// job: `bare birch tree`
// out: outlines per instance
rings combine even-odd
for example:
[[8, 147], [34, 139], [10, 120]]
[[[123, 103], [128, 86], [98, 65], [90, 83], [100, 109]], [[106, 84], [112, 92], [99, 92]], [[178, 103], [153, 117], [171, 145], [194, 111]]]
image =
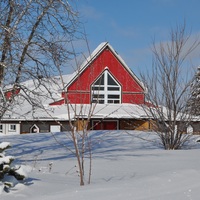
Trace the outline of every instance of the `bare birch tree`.
[[[93, 114], [96, 104], [92, 103], [88, 104], [71, 104], [69, 100], [67, 95], [65, 97], [68, 119], [69, 119], [69, 129], [70, 129], [67, 133], [70, 137], [71, 141], [73, 142], [74, 150], [70, 149], [67, 149], [70, 151], [74, 154], [77, 160], [77, 164], [78, 170], [77, 170], [80, 182], [80, 186], [81, 186], [85, 185], [86, 179], [88, 184], [92, 183], [91, 182], [92, 164], [92, 143], [91, 138], [89, 134], [90, 130], [89, 126], [91, 118]], [[81, 70], [79, 62], [77, 61], [77, 57], [75, 57], [75, 64], [76, 68], [75, 73], [77, 73], [77, 77], [79, 78], [80, 74], [80, 70]], [[85, 157], [87, 156], [89, 162], [89, 166], [87, 168], [87, 172], [88, 178], [86, 178], [86, 164]], [[63, 91], [67, 94], [66, 87], [66, 86], [63, 80], [61, 86], [62, 84]], [[89, 51], [89, 47], [88, 42], [86, 37], [85, 39], [86, 43]], [[72, 43], [72, 45], [74, 53], [75, 55], [75, 50]], [[62, 73], [60, 73], [60, 77], [62, 80]], [[92, 58], [88, 57], [89, 61]], [[59, 66], [57, 66], [58, 68], [59, 70]], [[84, 58], [85, 60], [85, 55]]]
[[198, 40], [191, 40], [191, 35], [186, 33], [186, 29], [185, 24], [177, 27], [170, 32], [170, 37], [168, 42], [161, 42], [158, 44], [154, 41], [152, 49], [154, 60], [153, 59], [152, 71], [148, 72], [148, 74], [142, 74], [142, 80], [146, 88], [147, 88], [146, 99], [153, 106], [145, 106], [145, 109], [148, 115], [152, 118], [152, 122], [154, 129], [159, 137], [162, 144], [165, 149], [178, 149], [182, 147], [185, 143], [189, 139], [190, 135], [182, 133], [186, 133], [187, 128], [190, 124], [193, 117], [191, 113], [187, 111], [187, 106], [186, 106], [189, 95], [190, 86], [192, 78], [192, 70], [193, 66], [188, 61], [192, 52], [199, 46]]
[[[10, 110], [18, 104], [20, 106], [19, 100], [28, 101], [31, 106], [32, 104], [32, 109], [39, 108], [45, 111], [45, 107], [40, 100], [42, 98], [54, 98], [50, 86], [52, 82], [56, 83], [56, 79], [50, 78], [55, 75], [59, 75], [62, 80], [62, 70], [68, 65], [70, 60], [76, 58], [76, 53], [72, 46], [73, 41], [82, 36], [78, 13], [73, 4], [73, 1], [61, 0], [4, 0], [0, 2], [0, 93], [1, 97], [0, 118], [1, 120], [6, 111]], [[74, 121], [71, 117], [70, 103], [66, 102], [67, 108], [66, 112], [68, 113], [69, 117], [70, 130], [69, 134], [74, 145], [74, 149], [67, 149], [75, 154], [78, 163], [80, 180], [80, 185], [84, 185], [84, 159], [86, 148], [86, 141], [88, 141], [87, 127], [90, 119], [88, 115], [88, 121], [84, 125], [83, 130], [81, 133], [77, 131]], [[34, 87], [30, 89], [28, 84], [23, 83], [28, 80], [32, 80]], [[59, 86], [61, 90], [65, 87], [64, 83]], [[20, 89], [20, 98], [16, 98], [18, 95]], [[91, 172], [89, 175], [89, 183], [90, 179]]]

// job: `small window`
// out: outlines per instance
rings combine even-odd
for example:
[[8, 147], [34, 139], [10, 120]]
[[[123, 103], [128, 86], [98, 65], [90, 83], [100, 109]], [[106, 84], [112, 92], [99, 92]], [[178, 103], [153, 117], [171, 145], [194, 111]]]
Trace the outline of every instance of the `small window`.
[[0, 132], [3, 132], [3, 126], [4, 125], [0, 124]]
[[98, 86], [94, 87], [93, 85], [92, 90], [98, 90], [96, 91], [100, 90], [104, 90], [104, 87], [100, 87]]
[[111, 74], [108, 74], [107, 76], [108, 78], [108, 82], [107, 80], [108, 85], [117, 86], [118, 86], [118, 85], [114, 79], [109, 75]]
[[118, 95], [108, 95], [108, 99], [119, 99], [121, 97]]
[[120, 102], [119, 100], [108, 100], [108, 103], [117, 104], [121, 103]]
[[100, 98], [104, 98], [104, 95], [102, 94], [95, 94], [94, 93], [93, 98], [97, 99]]
[[100, 77], [99, 78], [95, 83], [94, 85], [96, 86], [100, 86], [104, 85], [104, 74]]
[[118, 87], [108, 87], [108, 91], [119, 91], [121, 89]]
[[104, 100], [99, 100], [98, 103], [100, 104], [104, 104]]
[[39, 128], [35, 123], [30, 129], [30, 133], [39, 133], [40, 129]]
[[9, 127], [9, 130], [12, 131], [16, 131], [16, 125], [15, 124], [11, 124]]

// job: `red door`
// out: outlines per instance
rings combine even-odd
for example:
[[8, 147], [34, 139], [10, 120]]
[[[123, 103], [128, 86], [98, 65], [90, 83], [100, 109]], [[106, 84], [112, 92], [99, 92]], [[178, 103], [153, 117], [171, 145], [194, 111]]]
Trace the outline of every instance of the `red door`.
[[103, 122], [103, 129], [106, 130], [117, 130], [117, 121], [107, 121]]
[[100, 121], [102, 122], [98, 121], [93, 121], [93, 130], [116, 130], [118, 129], [117, 122], [118, 121]]
[[101, 126], [102, 128], [102, 123], [99, 121], [93, 121], [93, 128], [91, 129], [96, 130], [102, 130], [102, 129]]

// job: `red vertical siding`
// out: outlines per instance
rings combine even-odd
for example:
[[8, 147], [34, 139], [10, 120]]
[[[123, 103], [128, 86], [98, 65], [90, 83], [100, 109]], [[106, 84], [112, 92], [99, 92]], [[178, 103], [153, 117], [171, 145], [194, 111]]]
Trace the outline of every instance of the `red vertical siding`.
[[73, 82], [69, 85], [67, 90], [68, 96], [69, 101], [72, 103], [83, 103], [87, 104], [90, 103], [90, 86], [105, 69], [107, 67], [109, 71], [120, 84], [121, 84], [122, 88], [122, 103], [143, 103], [144, 101], [144, 93], [143, 89], [139, 84], [129, 72], [116, 57], [109, 48], [105, 48], [100, 54]]
[[5, 92], [5, 98], [8, 100], [12, 98], [14, 96], [18, 94], [19, 94], [20, 90], [19, 88], [15, 89], [12, 89], [8, 91]]

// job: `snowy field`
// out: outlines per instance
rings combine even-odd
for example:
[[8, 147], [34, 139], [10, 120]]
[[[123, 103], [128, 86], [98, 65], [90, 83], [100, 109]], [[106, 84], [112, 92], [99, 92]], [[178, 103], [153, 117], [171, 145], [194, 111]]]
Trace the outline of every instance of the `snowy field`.
[[[25, 184], [18, 184], [8, 193], [0, 192], [0, 200], [58, 200], [122, 200], [200, 200], [200, 143], [195, 142], [197, 138], [193, 138], [189, 145], [183, 150], [169, 151], [163, 150], [155, 138], [152, 133], [135, 132], [133, 131], [128, 134], [121, 131], [119, 132], [93, 132], [92, 140], [93, 144], [92, 175], [92, 180], [91, 185], [79, 186], [79, 179], [76, 166], [76, 159], [66, 148], [72, 149], [72, 144], [65, 134], [61, 133], [56, 133], [54, 138], [50, 133], [42, 134], [33, 134], [9, 136], [0, 136], [0, 142], [10, 142], [13, 147], [5, 152], [15, 157], [15, 164], [24, 164], [23, 168], [27, 170], [28, 177]], [[145, 140], [140, 139], [140, 137], [145, 138]], [[85, 159], [86, 163], [89, 160]]]

